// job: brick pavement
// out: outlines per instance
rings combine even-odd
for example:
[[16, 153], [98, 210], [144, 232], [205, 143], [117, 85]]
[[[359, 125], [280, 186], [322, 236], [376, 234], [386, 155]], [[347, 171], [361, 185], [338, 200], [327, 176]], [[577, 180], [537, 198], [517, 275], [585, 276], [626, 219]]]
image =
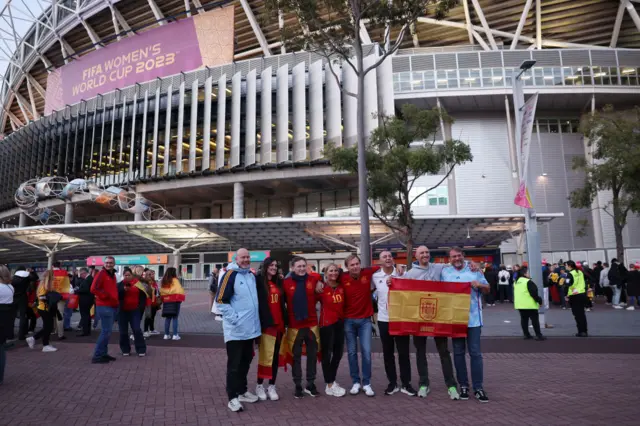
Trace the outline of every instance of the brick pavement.
[[[294, 400], [290, 373], [281, 371], [277, 382], [282, 401], [247, 404], [245, 413], [229, 413], [224, 388], [225, 354], [223, 349], [160, 347], [153, 347], [146, 358], [121, 358], [108, 365], [91, 365], [89, 360], [93, 345], [61, 342], [57, 353], [48, 354], [22, 347], [9, 351], [5, 384], [0, 387], [0, 425], [302, 425], [408, 425], [475, 424], [564, 425], [637, 424], [637, 397], [640, 386], [631, 379], [640, 375], [640, 354], [485, 354], [485, 386], [492, 401], [488, 405], [473, 401], [451, 401], [447, 399], [437, 356], [429, 355], [432, 394], [425, 400], [398, 394], [391, 396], [381, 395], [386, 384], [381, 354], [373, 354], [373, 386], [379, 395], [372, 399], [364, 396], [337, 398], [324, 396]], [[337, 380], [346, 386], [350, 381], [345, 356]], [[255, 359], [248, 380], [252, 388], [255, 383]], [[414, 385], [418, 375], [413, 369]]]

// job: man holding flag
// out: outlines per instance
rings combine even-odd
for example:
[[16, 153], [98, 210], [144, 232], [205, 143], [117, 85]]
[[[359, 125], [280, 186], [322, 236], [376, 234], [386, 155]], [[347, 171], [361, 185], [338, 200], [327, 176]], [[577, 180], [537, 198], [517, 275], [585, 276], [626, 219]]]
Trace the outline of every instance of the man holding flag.
[[483, 388], [483, 363], [480, 342], [482, 323], [482, 302], [481, 293], [486, 293], [490, 290], [490, 286], [480, 271], [473, 271], [465, 263], [463, 249], [454, 246], [449, 253], [449, 258], [451, 265], [443, 268], [441, 280], [447, 282], [471, 283], [471, 293], [467, 337], [461, 337], [453, 338], [454, 362], [458, 381], [461, 387], [460, 394], [460, 399], [465, 400], [469, 399], [469, 385], [466, 361], [466, 346], [468, 345], [474, 394], [480, 403], [490, 401]]

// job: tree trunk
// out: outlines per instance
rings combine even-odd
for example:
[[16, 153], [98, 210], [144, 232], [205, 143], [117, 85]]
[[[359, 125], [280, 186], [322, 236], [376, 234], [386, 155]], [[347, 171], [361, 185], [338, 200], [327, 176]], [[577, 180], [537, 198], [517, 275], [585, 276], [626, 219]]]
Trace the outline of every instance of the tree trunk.
[[359, 38], [358, 36], [354, 45], [356, 55], [358, 84], [357, 91], [357, 135], [356, 133], [358, 154], [357, 158], [358, 164], [358, 178], [359, 200], [361, 229], [360, 252], [363, 267], [367, 267], [371, 265], [370, 229], [369, 223], [368, 200], [367, 176], [366, 157], [365, 153], [366, 145], [366, 138], [364, 126], [364, 84], [363, 53]]
[[412, 265], [413, 255], [413, 239], [410, 235], [407, 241], [406, 246], [407, 254], [407, 258], [406, 263], [407, 267], [407, 271], [411, 269]]
[[626, 214], [622, 210], [620, 206], [619, 199], [620, 189], [615, 187], [615, 181], [612, 190], [613, 220], [614, 226], [614, 232], [616, 243], [616, 253], [619, 264], [624, 265], [624, 253], [623, 230], [626, 223]]
[[623, 231], [623, 226], [622, 228], [614, 217], [614, 231], [616, 243], [616, 255], [618, 260], [620, 264], [624, 265], [624, 254]]

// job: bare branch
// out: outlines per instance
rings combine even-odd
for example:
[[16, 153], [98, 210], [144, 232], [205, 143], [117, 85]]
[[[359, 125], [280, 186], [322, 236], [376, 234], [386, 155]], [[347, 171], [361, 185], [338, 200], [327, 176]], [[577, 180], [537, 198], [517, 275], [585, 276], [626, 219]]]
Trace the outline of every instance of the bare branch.
[[409, 205], [411, 206], [416, 200], [430, 191], [436, 188], [442, 184], [448, 177], [452, 172], [455, 166], [456, 165], [453, 165], [440, 181], [435, 185], [430, 188], [429, 188], [418, 195], [411, 201]]
[[385, 217], [377, 213], [377, 212], [372, 204], [368, 201], [368, 204], [374, 216], [379, 220], [386, 226], [393, 230], [400, 232], [402, 232], [402, 228], [401, 228], [396, 225], [392, 223], [392, 221]]
[[387, 57], [396, 52], [399, 48], [403, 39], [409, 24], [404, 24], [393, 46], [380, 57], [374, 64], [369, 67], [364, 71], [363, 76], [365, 76], [371, 71], [375, 69], [381, 65]]

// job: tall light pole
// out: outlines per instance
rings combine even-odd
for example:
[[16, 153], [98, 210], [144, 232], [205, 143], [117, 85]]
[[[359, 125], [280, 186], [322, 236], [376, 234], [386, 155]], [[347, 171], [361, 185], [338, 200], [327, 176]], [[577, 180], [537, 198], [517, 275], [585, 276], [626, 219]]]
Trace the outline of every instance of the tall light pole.
[[[540, 245], [540, 239], [537, 227], [537, 219], [533, 194], [532, 174], [528, 172], [527, 176], [526, 187], [529, 191], [531, 203], [531, 208], [525, 209], [525, 228], [529, 269], [531, 278], [537, 286], [539, 297], [544, 298], [542, 274], [542, 263]], [[516, 121], [516, 130], [515, 134], [516, 146], [519, 162], [518, 170], [519, 178], [523, 179], [524, 165], [519, 163], [522, 158], [522, 122], [524, 113], [523, 108], [525, 104], [523, 89], [523, 83], [521, 76], [534, 66], [537, 61], [531, 60], [527, 60], [522, 63], [519, 69], [514, 71], [512, 77], [513, 99]], [[540, 315], [544, 318], [544, 304], [541, 304], [539, 310]], [[541, 321], [541, 328], [545, 325], [544, 321]]]

